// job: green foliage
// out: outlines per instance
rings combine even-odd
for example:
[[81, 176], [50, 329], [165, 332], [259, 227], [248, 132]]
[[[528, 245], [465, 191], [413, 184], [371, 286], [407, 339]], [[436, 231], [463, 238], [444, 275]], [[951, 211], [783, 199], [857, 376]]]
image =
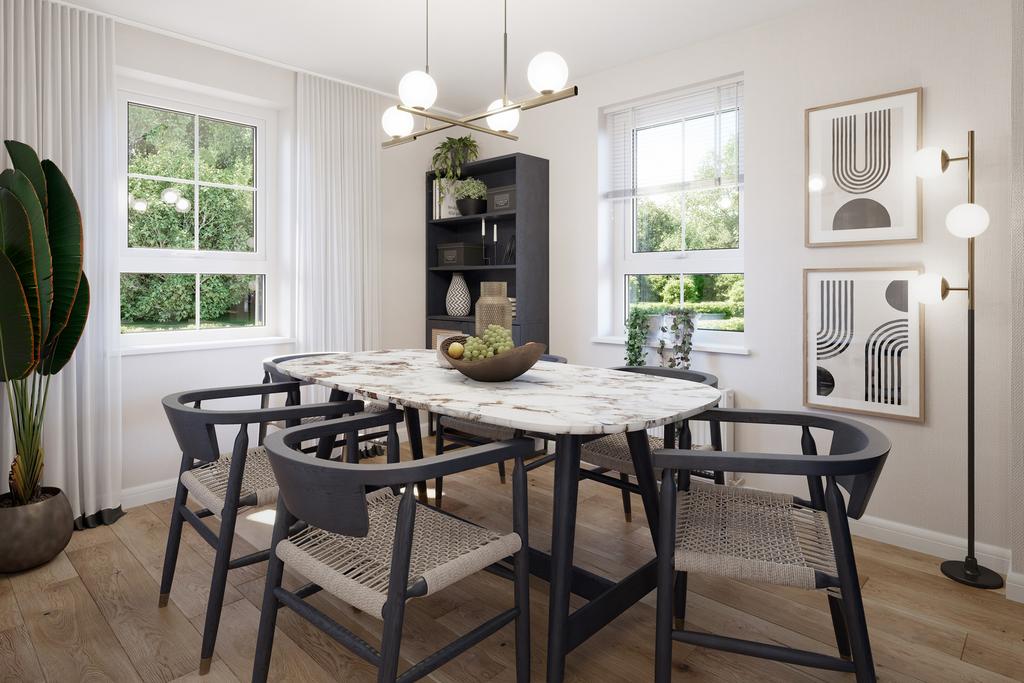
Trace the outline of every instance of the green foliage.
[[486, 199], [487, 195], [487, 187], [485, 183], [475, 178], [466, 178], [455, 185], [453, 194], [456, 199]]
[[626, 324], [627, 332], [625, 361], [627, 366], [641, 366], [646, 365], [646, 347], [649, 328], [648, 313], [638, 306], [630, 309]]
[[14, 433], [15, 455], [8, 482], [15, 504], [28, 504], [38, 493], [43, 470], [41, 435], [50, 378], [68, 363], [82, 334], [88, 316], [89, 286], [82, 269], [82, 224], [78, 204], [60, 169], [48, 159], [41, 162], [32, 147], [11, 140], [4, 142], [15, 168], [0, 175], [0, 280], [3, 302], [0, 306], [0, 361]]
[[692, 350], [692, 340], [694, 329], [693, 313], [689, 310], [674, 310], [669, 313], [670, 319], [668, 325], [661, 326], [661, 332], [668, 335], [672, 345], [668, 345], [663, 335], [659, 340], [659, 354], [662, 360], [662, 365], [672, 368], [690, 369], [690, 354]]
[[456, 138], [448, 137], [436, 146], [432, 160], [432, 168], [439, 182], [439, 187], [442, 203], [444, 198], [453, 188], [454, 182], [461, 177], [462, 166], [478, 158], [479, 152], [478, 142], [469, 135]]

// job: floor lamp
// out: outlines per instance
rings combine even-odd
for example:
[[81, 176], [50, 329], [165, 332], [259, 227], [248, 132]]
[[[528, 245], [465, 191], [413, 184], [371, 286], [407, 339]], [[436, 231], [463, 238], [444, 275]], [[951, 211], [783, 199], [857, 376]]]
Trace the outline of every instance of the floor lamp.
[[945, 172], [951, 162], [967, 161], [967, 203], [956, 205], [946, 216], [946, 227], [953, 235], [967, 240], [968, 275], [966, 287], [951, 287], [946, 279], [937, 274], [925, 273], [918, 277], [912, 286], [917, 299], [924, 304], [941, 302], [952, 291], [964, 291], [967, 296], [967, 451], [968, 521], [967, 554], [963, 561], [945, 560], [941, 565], [941, 571], [949, 578], [972, 587], [991, 589], [1002, 587], [1004, 581], [997, 573], [978, 564], [975, 554], [975, 291], [975, 238], [983, 233], [989, 225], [989, 214], [983, 207], [975, 203], [975, 170], [974, 131], [968, 131], [966, 156], [950, 157], [945, 150], [936, 147], [922, 148], [913, 158], [917, 176], [924, 178], [937, 176]]

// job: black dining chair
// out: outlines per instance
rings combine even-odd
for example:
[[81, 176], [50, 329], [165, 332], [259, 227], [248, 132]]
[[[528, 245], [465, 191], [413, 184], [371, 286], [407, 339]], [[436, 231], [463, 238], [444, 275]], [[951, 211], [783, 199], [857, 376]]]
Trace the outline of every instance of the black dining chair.
[[[673, 639], [699, 646], [799, 665], [855, 673], [858, 683], [876, 679], [848, 520], [862, 517], [891, 447], [888, 439], [874, 428], [852, 420], [811, 413], [728, 409], [712, 409], [700, 416], [718, 429], [723, 422], [796, 427], [800, 430], [801, 454], [714, 452], [667, 448], [654, 451], [653, 463], [662, 470], [657, 538], [658, 590], [656, 621], [656, 682], [667, 683], [671, 680], [671, 651]], [[827, 592], [839, 657], [685, 629], [686, 577], [689, 572]], [[693, 470], [726, 470], [737, 472], [804, 476], [808, 484], [808, 499], [773, 492], [692, 481], [686, 475]], [[831, 444], [827, 455], [819, 455], [812, 429], [830, 431]], [[846, 503], [840, 489], [845, 489], [850, 499]], [[679, 621], [673, 629], [673, 612]]]
[[[392, 424], [384, 431], [357, 434], [352, 443], [364, 444], [359, 448], [353, 449], [353, 453], [349, 455], [350, 463], [365, 457], [377, 457], [383, 452], [398, 454], [399, 442], [397, 426]], [[329, 355], [335, 352], [312, 352], [310, 353], [291, 354], [264, 359], [262, 363], [264, 373], [263, 382], [295, 382], [295, 379], [281, 370], [279, 365], [287, 361]], [[331, 389], [328, 401], [363, 400], [366, 412], [382, 412], [389, 407], [387, 403], [370, 400], [336, 389]], [[281, 422], [261, 424], [260, 440], [264, 439], [268, 427], [282, 428]], [[297, 393], [293, 396], [287, 396], [286, 405], [301, 403], [301, 393]], [[301, 421], [305, 423], [321, 420], [323, 418], [314, 416]], [[382, 438], [387, 443], [383, 449], [376, 443]], [[261, 407], [267, 407], [269, 399], [265, 397]], [[313, 382], [299, 382], [303, 386], [311, 386]]]
[[[617, 488], [621, 491], [623, 510], [626, 521], [631, 521], [631, 495], [640, 493], [638, 485], [631, 480], [636, 474], [625, 432], [617, 433], [584, 442], [581, 451], [581, 477]], [[709, 373], [685, 369], [653, 366], [624, 366], [615, 370], [701, 383], [714, 387], [718, 387], [718, 377]], [[673, 447], [677, 441], [684, 448], [691, 448], [691, 435], [688, 419], [677, 423], [664, 425], [662, 437], [649, 436], [650, 449]], [[694, 472], [698, 476], [711, 479], [718, 483], [724, 483], [724, 472]], [[719, 430], [712, 428], [712, 449], [721, 451], [721, 445]]]
[[[435, 429], [435, 455], [440, 455], [452, 449], [481, 445], [487, 443], [515, 438], [516, 434], [514, 429], [456, 417], [438, 416]], [[544, 362], [567, 363], [566, 357], [544, 353], [539, 360]], [[435, 503], [440, 508], [442, 501], [443, 481], [439, 479], [435, 483]], [[507, 475], [504, 462], [498, 462], [499, 480], [503, 485], [506, 481]], [[541, 453], [546, 453], [548, 441], [544, 440]]]
[[[336, 437], [357, 430], [375, 428], [401, 418], [402, 413], [397, 410], [308, 424], [272, 433], [266, 439], [270, 462], [280, 488], [253, 672], [254, 683], [268, 680], [277, 612], [282, 607], [288, 607], [378, 669], [378, 682], [411, 681], [422, 678], [514, 620], [517, 682], [530, 680], [527, 488], [523, 458], [533, 452], [532, 440], [522, 438], [479, 446], [421, 461], [381, 464], [355, 464], [310, 459], [295, 448], [310, 439], [332, 443]], [[399, 674], [399, 658], [406, 601], [431, 594], [511, 556], [514, 564], [514, 606], [496, 615]], [[448, 475], [513, 459], [513, 533], [491, 531], [416, 501], [413, 483]], [[304, 600], [320, 589], [384, 622], [379, 650]], [[282, 588], [282, 574], [286, 566], [311, 582], [294, 592]]]
[[[216, 551], [203, 633], [200, 672], [205, 674], [210, 668], [216, 640], [228, 570], [267, 560], [269, 550], [264, 550], [231, 560], [231, 553], [238, 512], [242, 508], [267, 505], [277, 501], [278, 487], [262, 442], [250, 448], [249, 429], [277, 420], [293, 426], [309, 418], [336, 418], [361, 412], [364, 406], [361, 401], [340, 401], [328, 403], [242, 409], [213, 410], [203, 407], [204, 402], [226, 399], [263, 399], [276, 393], [294, 398], [299, 392], [299, 382], [291, 381], [181, 392], [163, 398], [164, 409], [182, 454], [179, 476], [171, 516], [160, 588], [159, 606], [166, 606], [172, 586], [184, 522], [188, 522]], [[230, 451], [223, 454], [218, 442], [217, 427], [238, 428]], [[208, 527], [202, 520], [212, 516], [220, 520], [219, 533]], [[187, 506], [189, 494], [204, 507], [195, 512]], [[319, 455], [329, 458], [330, 450]]]

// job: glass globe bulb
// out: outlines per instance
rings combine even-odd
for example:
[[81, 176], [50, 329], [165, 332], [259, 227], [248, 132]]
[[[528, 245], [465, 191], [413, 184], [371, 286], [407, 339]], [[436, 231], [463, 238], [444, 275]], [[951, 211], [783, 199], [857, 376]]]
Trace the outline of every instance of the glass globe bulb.
[[415, 124], [412, 114], [400, 110], [395, 106], [388, 107], [382, 116], [381, 121], [384, 131], [393, 138], [397, 138], [405, 136], [412, 132]]
[[813, 193], [819, 192], [824, 188], [825, 184], [824, 178], [821, 175], [815, 174], [808, 177], [808, 190]]
[[399, 96], [402, 104], [408, 107], [418, 109], [428, 109], [437, 99], [437, 87], [432, 77], [427, 72], [415, 70], [404, 75], [399, 84]]
[[170, 187], [165, 189], [161, 193], [161, 199], [164, 203], [171, 204], [175, 204], [181, 196], [180, 192], [174, 188]]
[[943, 299], [943, 279], [939, 274], [931, 273], [923, 273], [910, 281], [910, 295], [912, 300], [925, 304], [933, 304], [940, 303]]
[[175, 204], [175, 208], [177, 212], [181, 213], [185, 213], [189, 211], [191, 207], [191, 202], [187, 199], [182, 197], [177, 200]]
[[145, 200], [137, 199], [132, 204], [132, 209], [139, 213], [144, 213], [148, 208], [148, 204]]
[[562, 89], [568, 81], [568, 66], [564, 59], [555, 52], [546, 51], [538, 54], [529, 62], [527, 74], [528, 80], [531, 87], [540, 94], [549, 94]]
[[936, 147], [926, 147], [917, 151], [913, 158], [913, 167], [916, 175], [921, 178], [926, 178], [937, 177], [943, 173], [948, 165], [949, 161], [948, 155], [943, 149]]
[[[513, 131], [517, 126], [519, 121], [520, 115], [519, 109], [518, 108], [485, 117], [488, 125], [492, 130], [507, 133]], [[489, 104], [487, 111], [493, 111], [502, 108], [505, 104], [502, 99], [498, 99]]]
[[978, 204], [970, 203], [963, 203], [950, 210], [946, 217], [946, 227], [955, 237], [970, 238], [976, 237], [983, 233], [988, 227], [990, 218], [986, 209]]

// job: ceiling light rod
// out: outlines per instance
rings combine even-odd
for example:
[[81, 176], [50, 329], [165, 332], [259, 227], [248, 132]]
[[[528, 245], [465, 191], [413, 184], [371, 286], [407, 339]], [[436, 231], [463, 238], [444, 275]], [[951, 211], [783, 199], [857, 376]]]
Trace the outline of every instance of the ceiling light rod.
[[[437, 98], [437, 86], [429, 71], [429, 0], [425, 0], [426, 14], [425, 62], [424, 71], [410, 71], [402, 77], [398, 89], [401, 105], [388, 107], [381, 119], [382, 126], [391, 139], [381, 144], [386, 148], [409, 142], [429, 133], [457, 126], [515, 141], [517, 137], [511, 134], [518, 124], [521, 111], [578, 95], [577, 86], [565, 87], [568, 77], [568, 67], [564, 59], [555, 52], [540, 52], [529, 62], [526, 78], [539, 96], [519, 103], [510, 102], [508, 95], [508, 59], [507, 0], [503, 1], [503, 72], [502, 97], [490, 103], [485, 113], [459, 118], [454, 118], [429, 111]], [[414, 132], [416, 114], [424, 119], [424, 129]], [[481, 118], [486, 119], [487, 127], [471, 124]], [[433, 120], [445, 124], [431, 129], [428, 123]]]
[[[577, 86], [571, 86], [560, 91], [545, 95], [541, 95], [519, 103], [512, 103], [500, 109], [480, 113], [457, 119], [458, 123], [449, 123], [429, 129], [416, 131], [403, 136], [395, 137], [381, 144], [384, 149], [411, 142], [427, 134], [441, 131], [485, 118], [495, 114], [514, 109], [525, 110], [531, 109], [579, 95]], [[417, 115], [425, 116], [425, 112], [418, 110], [411, 110], [403, 105], [396, 105], [394, 110], [405, 113], [413, 112]], [[487, 134], [495, 131], [486, 130]]]

